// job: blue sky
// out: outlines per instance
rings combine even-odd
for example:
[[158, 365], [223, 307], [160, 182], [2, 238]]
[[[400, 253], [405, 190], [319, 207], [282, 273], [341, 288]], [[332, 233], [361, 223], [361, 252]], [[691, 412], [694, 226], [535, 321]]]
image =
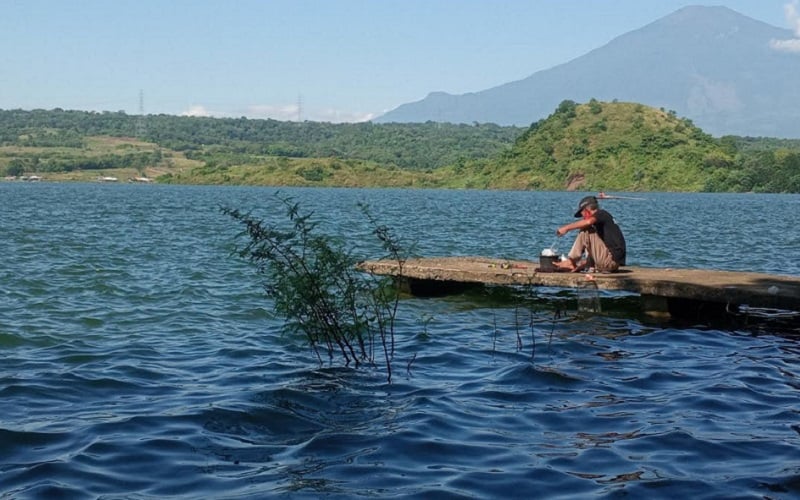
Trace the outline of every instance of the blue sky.
[[0, 109], [74, 109], [139, 113], [141, 93], [144, 112], [339, 122], [368, 120], [407, 102], [418, 101], [434, 90], [457, 94], [478, 91], [529, 76], [535, 72], [563, 63], [688, 5], [724, 5], [752, 18], [799, 33], [798, 0], [717, 0], [711, 3], [672, 0], [149, 0], [0, 0]]

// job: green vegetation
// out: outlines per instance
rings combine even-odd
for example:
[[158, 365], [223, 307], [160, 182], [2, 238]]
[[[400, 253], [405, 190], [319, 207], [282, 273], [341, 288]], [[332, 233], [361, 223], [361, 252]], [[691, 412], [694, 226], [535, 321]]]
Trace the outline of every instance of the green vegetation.
[[324, 158], [316, 159], [258, 156], [252, 156], [246, 164], [228, 166], [211, 163], [204, 166], [173, 173], [168, 173], [158, 178], [159, 182], [177, 184], [242, 185], [295, 186], [381, 187], [418, 187], [422, 188], [439, 187], [444, 184], [442, 172], [438, 170], [421, 172], [392, 166], [384, 167], [372, 162], [360, 160], [341, 160], [334, 158]]
[[181, 153], [160, 148], [154, 144], [124, 137], [96, 136], [81, 136], [79, 145], [55, 144], [56, 138], [65, 134], [46, 131], [35, 134], [27, 134], [15, 144], [0, 143], [0, 173], [6, 176], [18, 176], [36, 174], [54, 180], [86, 181], [103, 176], [116, 176], [124, 179], [149, 176], [154, 178], [172, 171], [177, 172], [202, 165], [200, 162], [189, 160]]
[[0, 110], [0, 172], [7, 176], [39, 175], [51, 180], [86, 180], [109, 175], [121, 178], [148, 177], [165, 183], [270, 185], [275, 186], [423, 187], [447, 188], [630, 191], [711, 191], [800, 192], [800, 140], [727, 136], [716, 139], [673, 112], [633, 103], [592, 101], [582, 104], [564, 100], [551, 115], [526, 129], [485, 124], [347, 124], [279, 122], [274, 120], [222, 119], [159, 115], [137, 116], [108, 112]]
[[[356, 267], [358, 260], [335, 239], [317, 233], [317, 223], [310, 214], [301, 213], [299, 206], [290, 199], [276, 195], [285, 207], [290, 227], [282, 227], [279, 220], [263, 221], [234, 209], [222, 208], [223, 212], [242, 224], [245, 228], [242, 235], [248, 237], [248, 242], [238, 250], [239, 256], [251, 262], [265, 279], [264, 287], [269, 297], [273, 298], [276, 312], [285, 318], [288, 329], [303, 334], [320, 362], [324, 351], [332, 363], [337, 354], [343, 358], [345, 366], [354, 363], [357, 367], [364, 362], [375, 366], [377, 353], [382, 353], [389, 383], [392, 376], [391, 364], [395, 351], [394, 327], [399, 297], [398, 284], [390, 278], [380, 278], [358, 271]], [[407, 257], [404, 250], [388, 228], [380, 225], [370, 216], [366, 207], [361, 207], [373, 225], [375, 234], [388, 254], [401, 267]]]
[[690, 120], [678, 118], [674, 112], [659, 110], [634, 103], [607, 103], [591, 100], [588, 104], [581, 105], [565, 100], [550, 117], [534, 124], [520, 136], [512, 150], [500, 159], [491, 174], [493, 184], [497, 186], [531, 189], [561, 190], [566, 189], [644, 191], [737, 191], [766, 190], [775, 191], [800, 191], [800, 170], [794, 166], [794, 179], [783, 177], [790, 183], [776, 187], [767, 172], [784, 171], [791, 173], [791, 162], [800, 160], [800, 147], [791, 152], [781, 149], [761, 150], [755, 145], [746, 152], [729, 140], [716, 140], [695, 126]]
[[282, 122], [274, 120], [226, 119], [162, 115], [130, 116], [124, 113], [69, 111], [57, 109], [50, 111], [0, 110], [0, 146], [85, 148], [85, 137], [99, 136], [135, 138], [156, 145], [161, 148], [183, 153], [187, 158], [209, 164], [227, 166], [245, 164], [255, 157], [328, 158], [363, 160], [383, 165], [415, 170], [431, 169], [472, 159], [489, 158], [508, 148], [523, 129], [516, 127], [501, 127], [490, 124], [458, 125], [433, 123], [376, 125], [371, 123], [341, 124], [310, 122]]

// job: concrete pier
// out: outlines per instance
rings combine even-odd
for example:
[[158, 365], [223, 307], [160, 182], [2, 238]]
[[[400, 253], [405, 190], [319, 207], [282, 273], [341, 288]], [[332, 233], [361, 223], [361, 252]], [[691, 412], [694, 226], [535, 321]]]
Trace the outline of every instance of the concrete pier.
[[411, 259], [401, 264], [389, 260], [365, 261], [359, 265], [360, 269], [373, 274], [394, 276], [408, 281], [412, 293], [428, 295], [456, 290], [459, 284], [479, 284], [513, 286], [542, 286], [572, 288], [585, 287], [589, 282], [600, 290], [620, 290], [641, 294], [645, 308], [655, 313], [663, 312], [675, 315], [708, 306], [734, 311], [743, 306], [791, 311], [800, 311], [800, 277], [782, 276], [758, 273], [692, 269], [625, 267], [618, 272], [609, 274], [597, 273], [540, 272], [538, 262], [498, 259], [486, 257], [437, 257]]

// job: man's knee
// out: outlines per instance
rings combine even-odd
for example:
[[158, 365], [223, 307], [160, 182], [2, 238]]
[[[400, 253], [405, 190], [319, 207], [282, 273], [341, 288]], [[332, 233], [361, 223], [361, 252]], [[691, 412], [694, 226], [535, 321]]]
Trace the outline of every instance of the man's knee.
[[602, 267], [598, 267], [597, 270], [603, 272], [616, 272], [619, 268], [619, 264], [612, 260], [612, 261], [604, 263]]

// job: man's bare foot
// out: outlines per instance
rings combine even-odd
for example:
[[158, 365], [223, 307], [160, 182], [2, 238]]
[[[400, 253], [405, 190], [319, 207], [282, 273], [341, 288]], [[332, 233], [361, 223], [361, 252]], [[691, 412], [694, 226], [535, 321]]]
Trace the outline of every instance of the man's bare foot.
[[571, 272], [580, 272], [587, 268], [588, 263], [587, 260], [581, 260], [577, 263], [572, 265]]
[[562, 271], [574, 272], [576, 268], [574, 263], [569, 259], [565, 259], [567, 260], [562, 260], [554, 262], [554, 266], [558, 269]]

